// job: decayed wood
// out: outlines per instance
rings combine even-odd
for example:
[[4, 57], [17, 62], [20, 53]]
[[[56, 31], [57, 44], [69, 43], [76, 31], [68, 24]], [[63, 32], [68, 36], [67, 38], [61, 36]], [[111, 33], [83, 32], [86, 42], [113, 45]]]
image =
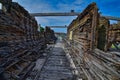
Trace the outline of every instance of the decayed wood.
[[[120, 26], [119, 22], [118, 24], [114, 24], [110, 25], [110, 27], [108, 31], [108, 36], [107, 34], [108, 38], [108, 44], [107, 48], [109, 49], [111, 46], [113, 44], [117, 42], [120, 42], [120, 27], [118, 26]], [[120, 52], [120, 49], [119, 50]]]
[[90, 5], [75, 19], [69, 26], [68, 29], [68, 35], [70, 35], [70, 31], [73, 31], [72, 37], [73, 35], [73, 42], [74, 40], [74, 39], [81, 40], [79, 41], [83, 40], [82, 44], [83, 42], [83, 44], [87, 42], [88, 44], [86, 47], [88, 46], [89, 48], [89, 50], [93, 50], [93, 49], [96, 44], [95, 40], [96, 42], [96, 35], [95, 37], [96, 31], [96, 27], [98, 24], [98, 10], [95, 3], [94, 3]]
[[67, 44], [68, 47], [69, 45], [69, 49], [68, 49], [74, 61], [74, 64], [75, 62], [77, 66], [79, 64], [80, 69], [82, 69], [81, 72], [82, 70], [88, 79], [86, 80], [102, 80], [100, 79], [107, 80], [119, 80], [120, 78], [120, 67], [119, 69], [120, 65], [120, 57], [118, 55], [119, 53], [118, 52], [114, 52], [110, 53], [111, 52], [106, 53], [98, 49], [95, 49], [94, 52], [88, 53], [90, 54], [86, 53], [86, 55], [81, 48], [77, 47], [77, 45], [75, 45]]
[[[95, 3], [92, 3], [74, 20], [73, 21], [69, 26], [67, 31], [67, 38], [68, 38], [65, 42], [67, 47], [65, 48], [70, 47], [68, 48], [70, 55], [71, 55], [73, 60], [75, 64], [75, 65], [79, 67], [79, 70], [77, 71], [83, 71], [83, 72], [86, 77], [85, 78], [84, 76], [85, 80], [118, 80], [120, 79], [120, 57], [119, 52], [105, 52], [101, 50], [103, 50], [107, 51], [108, 49], [109, 42], [110, 38], [114, 38], [116, 37], [109, 34], [111, 30], [111, 33], [115, 33], [119, 31], [119, 28], [115, 29], [111, 29], [110, 25], [108, 20], [103, 17], [99, 17], [98, 11], [96, 6]], [[97, 49], [100, 44], [99, 39], [102, 37], [100, 36], [99, 35], [99, 31], [104, 25], [105, 31], [105, 35], [104, 39], [105, 41], [104, 46], [102, 43], [103, 48]], [[69, 39], [69, 36], [71, 31], [73, 31], [72, 34], [72, 39]], [[118, 37], [120, 37], [117, 35], [116, 39], [113, 40], [115, 41], [119, 41]], [[87, 79], [86, 78], [87, 76]]]
[[[41, 33], [37, 31], [38, 26], [36, 21], [35, 18], [31, 17], [29, 13], [21, 6], [17, 3], [13, 2], [8, 3], [10, 2], [4, 4], [4, 3], [5, 0], [1, 3], [3, 3], [7, 10], [8, 11], [0, 10], [0, 67], [1, 65], [0, 72], [1, 70], [0, 74], [3, 74], [7, 80], [10, 79], [10, 80], [15, 79], [19, 79], [23, 80], [26, 76], [28, 72], [30, 72], [32, 68], [33, 68], [35, 64], [32, 62], [41, 56], [42, 55], [41, 52], [42, 51], [44, 50], [46, 46], [44, 34]], [[8, 5], [11, 8], [7, 8]]]
[[50, 27], [46, 27], [45, 29], [44, 36], [45, 34], [45, 39], [47, 44], [54, 43], [55, 43], [56, 39], [54, 32], [51, 28], [50, 30]]

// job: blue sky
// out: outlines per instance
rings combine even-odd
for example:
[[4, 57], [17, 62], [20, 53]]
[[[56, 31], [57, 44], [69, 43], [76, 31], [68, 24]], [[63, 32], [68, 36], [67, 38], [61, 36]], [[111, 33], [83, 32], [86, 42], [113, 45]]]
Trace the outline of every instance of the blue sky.
[[[87, 6], [89, 4], [92, 2], [96, 2], [98, 6], [99, 10], [100, 13], [101, 11], [102, 15], [107, 16], [105, 15], [110, 16], [115, 16], [120, 17], [120, 12], [119, 14], [120, 8], [120, 0], [14, 0], [12, 1], [17, 2], [21, 5], [27, 10], [31, 13], [36, 13], [41, 12], [39, 13], [46, 12], [70, 12], [70, 10], [74, 9], [75, 12], [82, 12]], [[72, 17], [36, 17], [36, 19], [38, 22], [38, 24], [41, 24], [43, 26], [61, 26], [68, 25], [70, 24], [72, 20], [76, 18], [75, 16], [70, 16]], [[59, 29], [54, 29], [56, 33], [57, 32], [66, 32], [66, 29], [61, 29], [57, 28]]]

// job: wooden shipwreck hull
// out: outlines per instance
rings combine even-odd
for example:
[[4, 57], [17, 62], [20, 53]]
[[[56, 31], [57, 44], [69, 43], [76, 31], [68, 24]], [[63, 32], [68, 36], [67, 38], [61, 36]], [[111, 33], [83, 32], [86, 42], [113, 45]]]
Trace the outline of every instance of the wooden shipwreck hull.
[[74, 41], [74, 42], [78, 41], [76, 42], [81, 42], [80, 44], [84, 47], [81, 47], [85, 50], [92, 50], [96, 44], [96, 35], [95, 37], [96, 33], [96, 28], [98, 24], [98, 15], [99, 17], [98, 12], [98, 10], [95, 4], [96, 3], [94, 3], [90, 5], [76, 18], [78, 19], [76, 19], [72, 22], [68, 28], [68, 33], [71, 38], [68, 38]]
[[57, 39], [55, 35], [53, 30], [51, 29], [49, 28], [51, 27], [46, 27], [44, 32], [45, 38], [47, 44], [51, 44], [55, 43], [55, 42]]
[[[44, 35], [37, 31], [38, 25], [36, 20], [34, 19], [36, 18], [31, 17], [29, 13], [21, 6], [17, 3], [15, 2], [11, 2], [13, 0], [8, 0], [10, 2], [6, 2], [7, 0], [2, 0], [3, 8], [4, 9], [0, 10], [0, 79], [5, 80], [11, 80], [15, 79], [16, 80], [24, 80], [24, 79], [26, 76], [31, 70], [34, 66], [35, 65], [34, 60], [35, 60], [41, 56], [43, 54], [41, 54], [44, 50], [46, 46]], [[9, 5], [9, 9], [8, 7]]]
[[[109, 42], [109, 38], [114, 38], [107, 35], [111, 32], [110, 27], [110, 25], [109, 20], [105, 19], [104, 17], [100, 17], [99, 12], [98, 14], [98, 9], [95, 3], [91, 3], [93, 4], [88, 5], [88, 7], [74, 20], [72, 22], [69, 26], [68, 28], [66, 44], [65, 46], [67, 46], [71, 56], [72, 57], [75, 64], [79, 72], [79, 76], [81, 75], [81, 71], [83, 72], [84, 78], [86, 80], [119, 80], [120, 78], [120, 52], [103, 52], [108, 50], [108, 45], [110, 44]], [[119, 41], [118, 37], [117, 40]], [[113, 28], [112, 31], [114, 30]]]

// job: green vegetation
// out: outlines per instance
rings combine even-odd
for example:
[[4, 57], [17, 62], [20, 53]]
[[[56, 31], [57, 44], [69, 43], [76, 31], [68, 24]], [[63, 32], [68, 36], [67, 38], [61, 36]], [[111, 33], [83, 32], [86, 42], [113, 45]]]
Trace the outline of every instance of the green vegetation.
[[44, 28], [40, 25], [42, 24], [39, 24], [39, 28], [38, 28], [40, 32], [44, 32]]
[[44, 32], [44, 28], [42, 27], [40, 27], [40, 32]]

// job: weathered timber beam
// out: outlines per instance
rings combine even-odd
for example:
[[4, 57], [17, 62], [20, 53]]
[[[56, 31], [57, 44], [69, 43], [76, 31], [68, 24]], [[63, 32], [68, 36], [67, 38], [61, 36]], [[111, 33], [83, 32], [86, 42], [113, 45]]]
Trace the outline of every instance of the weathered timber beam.
[[[32, 15], [30, 16], [39, 17], [52, 16], [77, 16], [81, 13], [79, 12], [62, 12], [60, 13], [29, 13]], [[104, 17], [110, 20], [115, 20], [120, 21], [120, 17], [108, 16], [101, 16]]]
[[67, 26], [48, 26], [46, 27], [55, 28], [67, 28]]
[[120, 21], [120, 17], [110, 16], [102, 16], [110, 20], [115, 20]]
[[39, 17], [42, 16], [40, 17], [45, 16], [77, 16], [81, 13], [75, 13], [73, 12], [69, 13], [63, 12], [65, 13], [31, 13], [30, 12], [31, 16]]
[[60, 32], [55, 32], [55, 34], [66, 34], [68, 33]]

